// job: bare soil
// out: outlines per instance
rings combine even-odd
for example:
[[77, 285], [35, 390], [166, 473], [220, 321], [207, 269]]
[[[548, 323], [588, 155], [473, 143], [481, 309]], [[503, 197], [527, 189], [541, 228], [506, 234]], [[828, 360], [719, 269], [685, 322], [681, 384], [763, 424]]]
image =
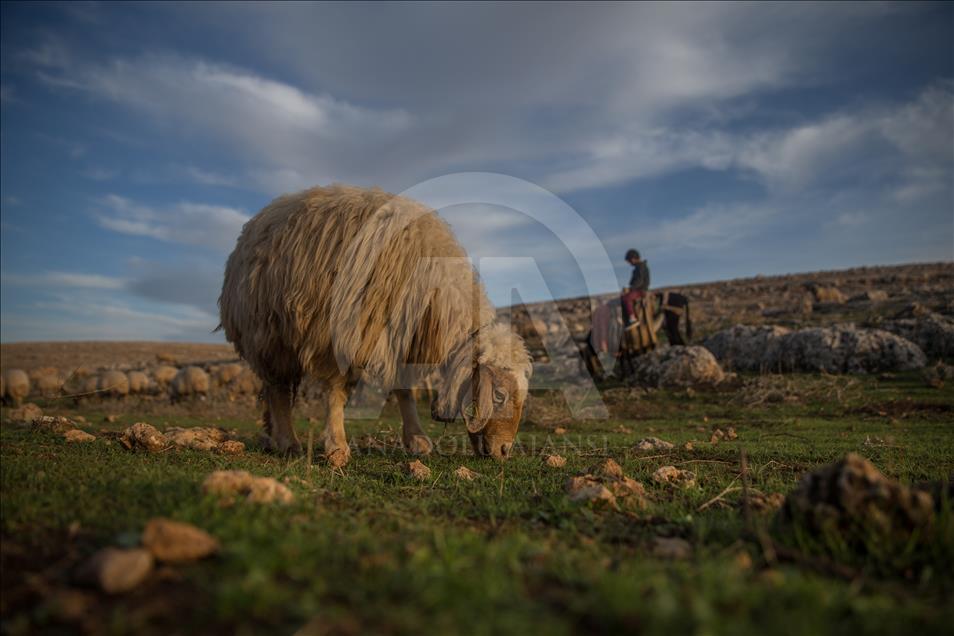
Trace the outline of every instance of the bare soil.
[[233, 360], [238, 357], [233, 347], [228, 344], [153, 342], [70, 341], [66, 342], [31, 342], [0, 344], [0, 367], [30, 369], [49, 366], [64, 370], [85, 366], [95, 368], [129, 366], [134, 369], [156, 363], [160, 356], [174, 359], [176, 364], [181, 365], [201, 362]]

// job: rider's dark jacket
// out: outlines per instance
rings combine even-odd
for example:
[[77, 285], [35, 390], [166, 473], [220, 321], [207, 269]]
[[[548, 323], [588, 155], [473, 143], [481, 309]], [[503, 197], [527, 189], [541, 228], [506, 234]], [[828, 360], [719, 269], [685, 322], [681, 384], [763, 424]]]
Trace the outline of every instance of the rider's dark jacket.
[[649, 288], [650, 284], [650, 272], [646, 261], [640, 261], [634, 266], [629, 285], [630, 290], [646, 292]]

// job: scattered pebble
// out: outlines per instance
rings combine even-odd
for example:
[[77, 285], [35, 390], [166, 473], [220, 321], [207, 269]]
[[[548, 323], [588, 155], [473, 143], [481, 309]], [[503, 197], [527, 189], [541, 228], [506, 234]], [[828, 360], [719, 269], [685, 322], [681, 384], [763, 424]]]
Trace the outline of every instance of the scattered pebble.
[[549, 455], [545, 457], [545, 462], [547, 466], [555, 468], [563, 468], [566, 464], [566, 460], [563, 456], [557, 455]]
[[756, 511], [763, 512], [771, 512], [779, 509], [784, 503], [785, 499], [785, 495], [781, 493], [773, 493], [765, 494], [758, 492], [750, 492], [748, 497], [751, 508]]
[[32, 421], [32, 430], [37, 431], [42, 431], [60, 434], [75, 428], [75, 423], [68, 418], [61, 416], [40, 416]]
[[66, 441], [72, 443], [79, 443], [95, 441], [96, 437], [93, 435], [78, 429], [72, 429], [63, 433], [63, 436]]
[[751, 557], [748, 552], [742, 551], [735, 555], [733, 561], [736, 568], [742, 571], [750, 571], [754, 565]]
[[611, 505], [615, 509], [619, 508], [619, 500], [628, 507], [640, 509], [647, 507], [646, 493], [642, 484], [625, 476], [620, 465], [612, 459], [608, 459], [592, 469], [594, 474], [589, 473], [572, 477], [566, 484], [566, 489], [572, 501], [595, 501]]
[[9, 421], [16, 424], [26, 425], [43, 416], [42, 409], [33, 403], [26, 403], [18, 408], [10, 409], [7, 416]]
[[616, 496], [601, 483], [590, 475], [571, 477], [566, 484], [566, 489], [569, 495], [570, 500], [576, 502], [592, 502], [617, 508]]
[[417, 480], [428, 480], [431, 476], [431, 470], [419, 460], [415, 460], [405, 464], [405, 472]]
[[233, 455], [242, 454], [245, 450], [245, 444], [236, 440], [227, 440], [217, 445], [216, 450], [220, 453]]
[[172, 443], [178, 448], [187, 448], [202, 451], [215, 451], [225, 454], [240, 454], [244, 452], [245, 446], [242, 442], [228, 439], [229, 433], [223, 429], [212, 427], [195, 427], [189, 428], [173, 427], [166, 430], [164, 434], [167, 441]]
[[128, 549], [114, 548], [110, 547], [100, 550], [90, 557], [79, 569], [76, 574], [76, 578], [80, 582], [98, 586], [103, 591], [110, 594], [118, 594], [131, 590], [140, 584], [152, 571], [154, 562], [151, 553], [140, 548]]
[[204, 531], [192, 525], [163, 518], [154, 518], [147, 523], [141, 537], [142, 544], [157, 560], [169, 563], [177, 563], [197, 560], [213, 554], [219, 550], [219, 544], [216, 539]]
[[687, 441], [683, 446], [684, 450], [689, 451], [690, 451], [694, 450], [694, 446], [692, 442], [691, 441]]
[[293, 493], [284, 485], [272, 478], [255, 476], [246, 471], [240, 470], [222, 470], [211, 473], [203, 482], [202, 489], [205, 493], [220, 496], [226, 504], [233, 503], [236, 496], [244, 496], [246, 501], [254, 503], [290, 503], [294, 497]]
[[676, 468], [675, 466], [663, 466], [656, 470], [651, 478], [658, 483], [665, 484], [669, 484], [689, 488], [695, 486], [695, 476], [692, 472]]
[[734, 440], [738, 438], [738, 435], [734, 427], [728, 427], [725, 433], [726, 439], [730, 440]]
[[637, 450], [645, 451], [654, 450], [671, 450], [674, 446], [672, 443], [662, 440], [656, 437], [648, 437], [639, 441], [636, 446]]
[[459, 466], [455, 471], [455, 476], [459, 479], [469, 481], [473, 481], [479, 474], [471, 470], [465, 466]]
[[227, 435], [225, 431], [221, 429], [208, 427], [197, 427], [189, 428], [173, 427], [166, 430], [164, 434], [167, 441], [180, 448], [189, 448], [202, 451], [210, 451], [214, 449], [221, 443], [226, 441]]
[[642, 483], [625, 476], [619, 479], [609, 482], [609, 486], [612, 492], [618, 497], [628, 497], [632, 496], [632, 501], [636, 502], [636, 507], [643, 508], [646, 506], [646, 492]]
[[107, 423], [114, 423], [118, 421], [119, 419], [119, 415], [113, 414], [107, 414], [106, 416], [105, 414], [103, 421]]
[[611, 458], [608, 458], [595, 467], [592, 472], [601, 477], [612, 479], [622, 479], [624, 474], [621, 466], [616, 461]]
[[717, 444], [726, 437], [725, 433], [720, 429], [716, 428], [713, 432], [710, 439], [710, 443], [714, 445]]
[[685, 559], [690, 557], [692, 553], [692, 546], [686, 540], [679, 538], [655, 537], [653, 541], [652, 550], [653, 555], [661, 558], [674, 559]]
[[164, 435], [151, 425], [146, 423], [140, 422], [132, 425], [125, 430], [119, 440], [124, 447], [130, 450], [145, 450], [149, 452], [157, 452], [164, 449], [167, 445], [167, 441]]
[[563, 427], [558, 427], [553, 430], [555, 435], [564, 435], [567, 433], [567, 429]]

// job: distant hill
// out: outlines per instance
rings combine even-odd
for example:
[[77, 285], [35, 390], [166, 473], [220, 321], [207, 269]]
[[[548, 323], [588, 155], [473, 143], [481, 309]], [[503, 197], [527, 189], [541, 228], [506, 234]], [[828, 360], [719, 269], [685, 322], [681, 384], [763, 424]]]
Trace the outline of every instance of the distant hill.
[[[734, 324], [776, 324], [790, 326], [852, 322], [874, 324], [916, 303], [941, 314], [954, 314], [954, 262], [865, 267], [774, 276], [761, 276], [662, 288], [653, 291], [677, 290], [690, 298], [691, 314], [697, 340]], [[543, 325], [532, 326], [532, 319], [542, 321], [550, 331], [558, 329], [556, 309], [574, 337], [579, 339], [589, 330], [591, 312], [598, 304], [614, 298], [617, 294], [605, 294], [600, 296], [563, 299], [550, 303], [534, 303], [499, 309], [498, 314], [511, 317], [519, 332], [532, 339]]]
[[[774, 324], [797, 326], [852, 321], [871, 325], [916, 303], [941, 314], [954, 315], [954, 262], [856, 268], [775, 276], [761, 276], [664, 288], [682, 292], [690, 298], [692, 319], [698, 340], [716, 331], [734, 324]], [[157, 355], [173, 359], [179, 364], [233, 359], [237, 357], [232, 345], [164, 342], [67, 341], [63, 342], [25, 342], [0, 345], [0, 367], [30, 369], [46, 366], [68, 369], [83, 365], [92, 367], [127, 366], [134, 368], [157, 362]], [[605, 294], [594, 298], [582, 297], [557, 300], [553, 303], [540, 303], [500, 308], [498, 312], [503, 318], [510, 317], [518, 330], [531, 341], [538, 338], [531, 316], [538, 320], [537, 329], [558, 330], [557, 310], [574, 338], [581, 339], [589, 329], [591, 311], [600, 303], [613, 298], [615, 294]]]

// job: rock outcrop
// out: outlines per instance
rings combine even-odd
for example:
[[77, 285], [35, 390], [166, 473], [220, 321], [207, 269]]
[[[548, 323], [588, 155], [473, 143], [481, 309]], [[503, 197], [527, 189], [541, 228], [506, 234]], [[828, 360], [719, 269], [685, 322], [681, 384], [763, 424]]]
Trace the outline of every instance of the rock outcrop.
[[928, 361], [924, 353], [915, 343], [887, 331], [874, 329], [860, 329], [851, 324], [820, 328], [813, 328], [791, 331], [777, 327], [750, 327], [739, 325], [713, 335], [703, 343], [726, 367], [746, 371], [793, 371], [839, 373], [858, 373], [911, 370], [924, 367]]
[[674, 346], [657, 350], [640, 357], [635, 365], [635, 377], [639, 383], [655, 387], [689, 387], [701, 385], [715, 385], [722, 381], [725, 377], [721, 367], [709, 350], [699, 346]]

